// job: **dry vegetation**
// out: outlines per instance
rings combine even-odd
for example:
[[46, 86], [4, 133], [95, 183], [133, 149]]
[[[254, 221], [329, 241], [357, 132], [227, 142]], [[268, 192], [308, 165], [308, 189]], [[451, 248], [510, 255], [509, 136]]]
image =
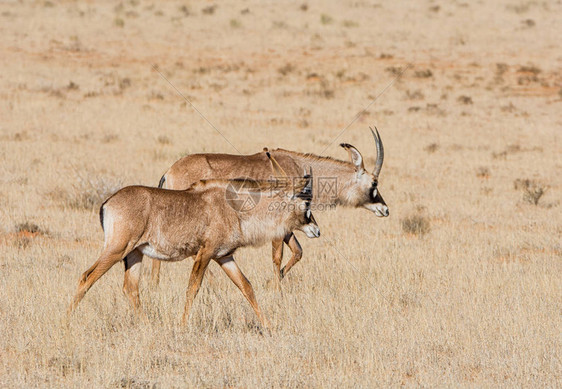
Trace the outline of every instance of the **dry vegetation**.
[[[122, 2], [24, 1], [0, 3], [0, 181], [0, 387], [112, 387], [153, 388], [196, 386], [226, 387], [391, 386], [555, 386], [561, 383], [562, 161], [562, 74], [560, 4], [555, 2], [393, 2], [221, 3], [131, 0]], [[191, 261], [164, 265], [160, 289], [152, 291], [144, 281], [141, 292], [149, 322], [136, 318], [121, 291], [123, 268], [117, 265], [92, 289], [69, 322], [63, 319], [80, 274], [96, 259], [103, 243], [96, 209], [104, 196], [123, 184], [155, 185], [166, 168], [183, 154], [197, 152], [237, 152], [154, 70], [153, 65], [189, 99], [242, 154], [273, 146], [346, 158], [337, 144], [343, 140], [359, 147], [371, 167], [375, 158], [367, 125], [377, 124], [387, 148], [381, 188], [392, 215], [381, 221], [366, 211], [342, 209], [316, 215], [324, 235], [317, 241], [302, 239], [305, 256], [283, 281], [283, 295], [274, 290], [269, 247], [240, 251], [237, 260], [254, 285], [261, 308], [274, 325], [270, 335], [260, 336], [255, 316], [239, 292], [213, 264], [214, 278], [205, 280], [187, 328], [178, 327]], [[335, 143], [335, 137], [376, 97], [375, 101]], [[380, 95], [405, 68], [403, 76]]]

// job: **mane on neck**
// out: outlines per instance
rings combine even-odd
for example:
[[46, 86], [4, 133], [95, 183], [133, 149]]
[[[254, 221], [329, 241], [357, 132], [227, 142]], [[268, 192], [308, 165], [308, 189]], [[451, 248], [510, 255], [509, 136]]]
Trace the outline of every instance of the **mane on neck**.
[[[325, 156], [321, 156], [309, 153], [302, 153], [281, 149], [277, 149], [272, 152], [281, 154], [291, 158], [303, 169], [310, 167], [314, 178], [313, 199], [313, 203], [353, 205], [353, 202], [350, 202], [349, 189], [355, 185], [357, 175], [355, 174], [356, 170], [353, 163]], [[321, 186], [321, 181], [324, 181]]]
[[340, 160], [329, 156], [321, 156], [311, 153], [303, 153], [295, 151], [292, 151], [280, 148], [278, 148], [271, 151], [275, 152], [287, 154], [291, 156], [298, 157], [308, 160], [312, 162], [321, 162], [319, 163], [325, 162], [334, 163], [342, 166], [349, 167], [353, 167], [352, 162]]
[[198, 181], [192, 184], [187, 190], [192, 191], [200, 191], [212, 188], [217, 188], [226, 189], [231, 185], [237, 191], [252, 192], [257, 193], [270, 192], [274, 193], [278, 192], [285, 193], [291, 191], [301, 191], [304, 187], [306, 183], [305, 179], [295, 181], [289, 180], [255, 180], [243, 178], [237, 178], [235, 179], [206, 179]]

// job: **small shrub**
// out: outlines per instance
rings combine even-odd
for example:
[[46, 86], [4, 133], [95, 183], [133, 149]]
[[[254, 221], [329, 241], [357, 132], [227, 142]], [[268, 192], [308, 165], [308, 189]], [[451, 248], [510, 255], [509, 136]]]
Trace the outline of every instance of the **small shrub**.
[[438, 106], [438, 104], [433, 104], [427, 103], [426, 105], [425, 112], [431, 115], [444, 116], [446, 115], [446, 111]]
[[410, 100], [423, 100], [425, 96], [424, 95], [421, 90], [417, 90], [413, 91], [408, 90], [407, 92], [406, 90], [406, 97]]
[[530, 73], [536, 75], [537, 75], [543, 71], [539, 68], [533, 65], [528, 65], [530, 66], [520, 66], [518, 70], [517, 71], [521, 73]]
[[496, 63], [496, 73], [498, 76], [502, 76], [508, 69], [508, 65], [504, 63]]
[[513, 12], [517, 14], [520, 14], [528, 12], [530, 8], [531, 4], [531, 2], [528, 2], [517, 5], [514, 5], [510, 4], [506, 6], [506, 9]]
[[517, 111], [517, 107], [511, 102], [507, 105], [501, 106], [500, 108], [502, 112], [505, 112], [512, 113], [516, 111]]
[[79, 85], [75, 83], [72, 81], [70, 81], [66, 88], [68, 90], [77, 90], [79, 89]]
[[480, 167], [477, 169], [476, 176], [480, 178], [486, 179], [490, 177], [490, 172], [489, 168], [485, 167]]
[[321, 17], [321, 22], [324, 26], [325, 25], [333, 23], [333, 18], [330, 16], [326, 14], [322, 14]]
[[287, 64], [278, 69], [278, 71], [281, 75], [285, 76], [295, 70], [295, 66], [293, 64], [289, 63], [287, 63]]
[[274, 28], [281, 29], [285, 29], [289, 26], [283, 21], [273, 21], [272, 25]]
[[525, 188], [531, 185], [531, 180], [527, 179], [515, 179], [513, 183], [515, 191], [516, 190], [520, 190]]
[[157, 141], [161, 144], [166, 145], [171, 143], [171, 139], [164, 135], [160, 135], [157, 139]]
[[39, 235], [45, 235], [47, 232], [40, 228], [37, 224], [25, 221], [27, 222], [15, 224], [16, 235], [12, 245], [20, 249], [25, 249], [29, 247], [33, 240], [33, 238]]
[[131, 79], [126, 77], [119, 80], [119, 87], [122, 91], [123, 90], [131, 86]]
[[343, 26], [347, 28], [355, 28], [359, 26], [359, 24], [357, 22], [349, 20], [344, 20], [342, 23]]
[[385, 71], [389, 72], [390, 74], [394, 76], [398, 76], [402, 74], [403, 70], [403, 68], [398, 66], [391, 66], [386, 68], [385, 67]]
[[118, 140], [119, 139], [118, 135], [114, 134], [105, 134], [101, 140], [102, 143], [112, 143]]
[[191, 12], [188, 6], [184, 5], [180, 7], [179, 10], [183, 15], [185, 17], [189, 16], [191, 13]]
[[123, 28], [125, 24], [124, 20], [121, 18], [115, 18], [114, 22], [115, 26]]
[[23, 222], [25, 223], [20, 223], [16, 224], [15, 229], [16, 227], [16, 232], [20, 233], [39, 234], [43, 234], [44, 232], [37, 224], [29, 222]]
[[525, 179], [516, 179], [514, 182], [514, 188], [517, 190], [522, 190], [523, 194], [523, 201], [533, 205], [538, 205], [541, 198], [546, 192], [548, 188], [545, 186], [533, 180]]
[[406, 233], [414, 235], [423, 235], [427, 234], [430, 230], [430, 223], [428, 219], [421, 215], [416, 214], [405, 218], [401, 222], [402, 230]]
[[432, 143], [430, 144], [424, 148], [425, 151], [429, 153], [433, 153], [439, 149], [439, 145], [436, 143]]
[[522, 147], [518, 144], [511, 144], [507, 146], [506, 151], [509, 153], [517, 153], [523, 151]]
[[527, 75], [518, 77], [517, 81], [519, 85], [527, 85], [531, 83], [536, 83], [540, 81], [538, 77], [534, 74], [530, 75]]
[[322, 80], [321, 84], [321, 88], [320, 95], [327, 99], [330, 99], [334, 97], [335, 91], [330, 87], [328, 82], [326, 80]]
[[18, 132], [14, 134], [13, 139], [15, 141], [21, 141], [28, 140], [29, 138], [29, 136], [27, 132], [25, 131], [21, 131], [23, 132]]
[[425, 69], [427, 70], [421, 70], [417, 71], [414, 73], [414, 77], [419, 78], [429, 78], [433, 76], [433, 74], [431, 70], [429, 69]]
[[164, 96], [162, 93], [155, 91], [151, 91], [151, 92], [148, 97], [149, 100], [164, 100]]
[[462, 95], [463, 96], [459, 96], [457, 100], [461, 103], [466, 105], [470, 105], [473, 104], [472, 98], [470, 96], [466, 96]]
[[213, 15], [216, 10], [217, 6], [215, 5], [211, 5], [206, 7], [205, 6], [202, 10], [202, 13], [208, 15]]
[[231, 19], [230, 22], [230, 26], [233, 28], [240, 28], [242, 25], [240, 21], [236, 19]]

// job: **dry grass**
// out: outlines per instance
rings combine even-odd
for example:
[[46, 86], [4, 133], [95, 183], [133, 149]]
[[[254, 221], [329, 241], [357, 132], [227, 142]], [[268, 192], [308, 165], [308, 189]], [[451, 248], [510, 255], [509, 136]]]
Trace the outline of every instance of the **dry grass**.
[[426, 234], [430, 231], [430, 223], [428, 219], [423, 216], [418, 214], [414, 214], [406, 217], [402, 219], [401, 223], [402, 229], [405, 233], [414, 235], [418, 235], [422, 236]]
[[[0, 181], [0, 387], [330, 387], [337, 386], [554, 387], [561, 382], [562, 211], [560, 91], [562, 87], [559, 4], [524, 2], [459, 3], [405, 2], [319, 2], [271, 4], [135, 1], [121, 2], [1, 2], [0, 81]], [[346, 158], [340, 140], [356, 145], [372, 168], [375, 156], [367, 126], [376, 123], [385, 143], [386, 158], [379, 186], [392, 216], [381, 220], [366, 211], [345, 209], [316, 214], [324, 236], [317, 240], [301, 239], [305, 257], [284, 279], [282, 296], [274, 289], [269, 247], [239, 251], [237, 260], [255, 288], [261, 308], [274, 325], [270, 335], [260, 336], [254, 314], [239, 292], [215, 265], [197, 298], [187, 329], [179, 326], [191, 261], [164, 265], [160, 289], [152, 290], [143, 281], [141, 297], [149, 322], [136, 318], [121, 291], [123, 266], [116, 266], [92, 288], [68, 323], [64, 314], [81, 273], [94, 262], [104, 243], [96, 209], [105, 196], [123, 184], [156, 185], [166, 168], [183, 154], [198, 152], [237, 152], [155, 71], [153, 64], [243, 153], [279, 147]], [[419, 208], [432, 229], [423, 237], [404, 230], [402, 222]], [[333, 139], [411, 62], [412, 66], [337, 140]], [[529, 180], [528, 189], [549, 188], [525, 201], [525, 185], [514, 189], [515, 180]]]

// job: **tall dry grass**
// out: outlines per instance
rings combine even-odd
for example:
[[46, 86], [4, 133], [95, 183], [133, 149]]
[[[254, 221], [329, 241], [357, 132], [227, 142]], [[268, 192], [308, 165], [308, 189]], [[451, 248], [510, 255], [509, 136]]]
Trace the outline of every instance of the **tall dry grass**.
[[[0, 248], [0, 387], [159, 387], [498, 386], [556, 387], [561, 379], [562, 258], [560, 96], [562, 77], [558, 46], [560, 5], [553, 4], [498, 2], [490, 4], [420, 2], [387, 4], [322, 2], [291, 4], [145, 2], [48, 2], [1, 3], [0, 78]], [[196, 300], [187, 329], [179, 327], [191, 261], [164, 265], [160, 289], [150, 289], [144, 276], [140, 296], [149, 321], [138, 320], [121, 292], [123, 268], [119, 263], [91, 289], [69, 322], [64, 315], [80, 276], [101, 251], [103, 238], [96, 210], [103, 197], [123, 184], [156, 185], [162, 173], [180, 156], [196, 152], [237, 152], [153, 70], [153, 63], [242, 154], [279, 147], [346, 158], [337, 144], [342, 141], [357, 145], [372, 168], [375, 154], [367, 125], [377, 124], [387, 151], [379, 188], [390, 206], [391, 218], [379, 220], [364, 210], [341, 209], [316, 215], [324, 234], [320, 240], [301, 239], [305, 257], [284, 279], [282, 295], [274, 289], [270, 247], [240, 250], [236, 259], [254, 286], [260, 306], [273, 325], [272, 334], [261, 336], [251, 307], [214, 264]], [[373, 99], [378, 98], [336, 141], [337, 134]], [[410, 64], [403, 76], [377, 97]]]

